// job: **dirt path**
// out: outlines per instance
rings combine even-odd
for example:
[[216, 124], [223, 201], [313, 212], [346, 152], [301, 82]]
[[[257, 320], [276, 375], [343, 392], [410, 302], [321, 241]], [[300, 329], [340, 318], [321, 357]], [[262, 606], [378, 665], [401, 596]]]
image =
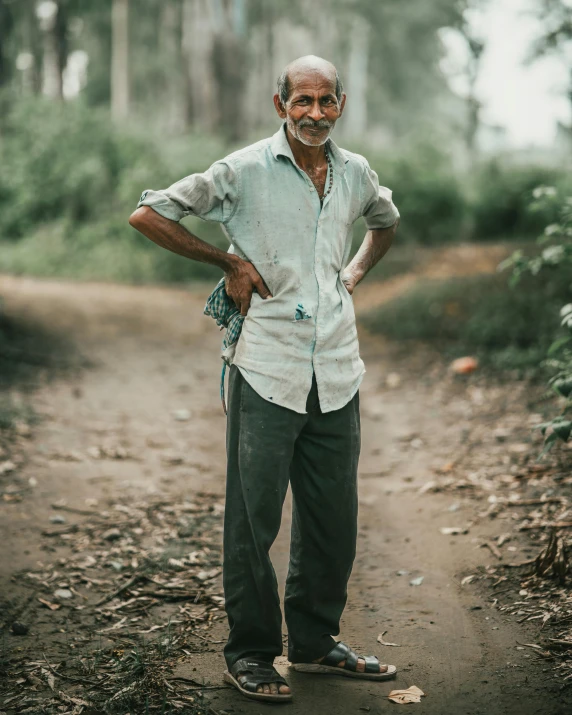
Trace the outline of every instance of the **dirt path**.
[[[475, 539], [455, 540], [440, 535], [439, 528], [451, 524], [451, 496], [419, 494], [417, 489], [460, 450], [470, 419], [470, 399], [463, 385], [444, 391], [442, 367], [428, 356], [417, 354], [397, 363], [391, 346], [363, 333], [360, 344], [368, 372], [362, 390], [363, 445], [360, 466], [360, 529], [359, 544], [341, 636], [355, 647], [398, 665], [400, 675], [395, 683], [369, 684], [293, 673], [288, 675], [297, 697], [289, 713], [341, 714], [358, 712], [381, 713], [394, 706], [386, 699], [390, 689], [419, 685], [428, 695], [415, 711], [437, 715], [527, 713], [555, 715], [571, 711], [558, 690], [551, 687], [551, 674], [514, 645], [526, 637], [520, 628], [493, 609], [486, 593], [459, 584], [462, 577], [487, 560]], [[38, 389], [32, 402], [44, 419], [35, 430], [21, 479], [33, 478], [38, 486], [21, 502], [0, 503], [0, 537], [3, 543], [2, 588], [9, 589], [9, 575], [16, 569], [31, 568], [46, 555], [38, 550], [38, 533], [53, 513], [49, 505], [63, 498], [74, 506], [141, 494], [177, 494], [204, 489], [222, 495], [224, 490], [224, 420], [218, 396], [220, 337], [209, 319], [200, 314], [210, 286], [197, 286], [192, 292], [173, 289], [51, 282], [2, 277], [0, 287], [9, 314], [29, 316], [69, 335], [92, 365], [67, 381], [57, 380]], [[224, 663], [217, 643], [206, 652], [180, 665], [180, 671], [218, 685]], [[138, 460], [85, 460], [77, 462], [52, 457], [112, 444], [129, 448]], [[268, 708], [244, 700], [232, 690], [218, 690], [210, 698], [215, 711], [261, 713]], [[287, 566], [289, 513], [272, 552], [282, 588]], [[380, 646], [375, 639], [385, 630], [387, 640], [400, 644], [399, 648]], [[166, 465], [165, 455], [185, 455], [186, 463]], [[387, 375], [400, 374], [400, 387], [388, 388]], [[213, 629], [215, 643], [226, 635], [223, 622]], [[176, 410], [189, 410], [190, 420], [175, 420]], [[410, 586], [410, 579], [423, 575], [421, 586]], [[285, 659], [279, 666], [288, 673]]]

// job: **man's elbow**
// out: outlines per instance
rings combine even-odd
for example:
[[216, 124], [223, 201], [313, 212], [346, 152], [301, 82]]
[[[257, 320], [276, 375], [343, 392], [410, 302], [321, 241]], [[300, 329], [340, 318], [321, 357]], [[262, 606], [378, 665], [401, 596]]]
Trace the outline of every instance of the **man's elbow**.
[[147, 224], [149, 215], [149, 211], [154, 211], [147, 206], [141, 206], [132, 213], [129, 218], [129, 224], [134, 228], [142, 232], [143, 227]]

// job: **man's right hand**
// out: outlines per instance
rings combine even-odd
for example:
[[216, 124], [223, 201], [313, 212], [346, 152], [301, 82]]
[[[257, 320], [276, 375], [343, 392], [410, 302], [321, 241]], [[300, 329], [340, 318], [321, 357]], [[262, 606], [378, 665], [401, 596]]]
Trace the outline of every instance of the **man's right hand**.
[[252, 293], [255, 291], [264, 299], [272, 296], [264, 281], [252, 263], [237, 257], [230, 268], [225, 273], [225, 286], [227, 294], [232, 298], [240, 311], [241, 315], [246, 316], [251, 303]]

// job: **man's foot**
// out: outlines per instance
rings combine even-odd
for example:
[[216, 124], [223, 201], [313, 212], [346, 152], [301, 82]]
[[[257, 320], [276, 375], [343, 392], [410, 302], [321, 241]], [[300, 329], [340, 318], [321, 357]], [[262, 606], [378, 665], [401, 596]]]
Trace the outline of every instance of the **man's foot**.
[[[358, 656], [356, 667], [356, 672], [365, 672], [366, 663], [364, 657]], [[378, 670], [373, 672], [384, 673], [388, 671], [388, 665], [378, 664]], [[337, 663], [337, 667], [344, 668], [346, 663], [346, 659], [345, 659]], [[321, 663], [327, 656], [327, 655], [313, 661], [315, 663]]]
[[330, 652], [321, 658], [317, 659], [310, 663], [293, 663], [293, 669], [300, 672], [341, 675], [341, 676], [373, 680], [383, 680], [395, 677], [397, 670], [394, 665], [381, 665], [375, 656], [359, 656], [343, 642], [338, 642]]
[[259, 685], [256, 690], [257, 693], [271, 693], [278, 694], [276, 693], [284, 694], [288, 694], [292, 692], [289, 687], [285, 685], [281, 685], [277, 683], [273, 682], [272, 683]]
[[243, 658], [236, 662], [224, 675], [224, 680], [242, 692], [246, 697], [278, 701], [291, 700], [291, 691], [286, 681], [271, 664], [252, 658]]

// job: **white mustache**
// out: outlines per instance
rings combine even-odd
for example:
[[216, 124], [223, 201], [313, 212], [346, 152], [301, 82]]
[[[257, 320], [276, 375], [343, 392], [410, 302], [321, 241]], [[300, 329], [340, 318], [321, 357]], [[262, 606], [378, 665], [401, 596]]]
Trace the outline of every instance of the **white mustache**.
[[321, 120], [317, 122], [313, 122], [306, 120], [301, 120], [298, 125], [300, 127], [308, 127], [318, 129], [330, 129], [333, 125], [332, 123], [326, 120]]

